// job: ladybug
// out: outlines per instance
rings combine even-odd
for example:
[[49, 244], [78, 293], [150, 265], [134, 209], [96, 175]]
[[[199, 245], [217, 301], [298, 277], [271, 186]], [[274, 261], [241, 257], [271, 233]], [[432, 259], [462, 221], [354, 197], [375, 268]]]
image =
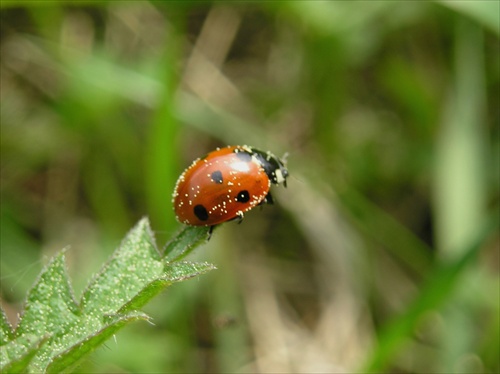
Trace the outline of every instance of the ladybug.
[[230, 146], [219, 148], [196, 160], [182, 173], [177, 181], [173, 195], [174, 211], [179, 222], [194, 226], [211, 226], [211, 233], [213, 226], [235, 219], [243, 219], [244, 213], [261, 204], [272, 204], [273, 200], [270, 191], [271, 183], [276, 184], [282, 183], [286, 186], [286, 179], [289, 174], [283, 161], [269, 152], [264, 152], [249, 146]]

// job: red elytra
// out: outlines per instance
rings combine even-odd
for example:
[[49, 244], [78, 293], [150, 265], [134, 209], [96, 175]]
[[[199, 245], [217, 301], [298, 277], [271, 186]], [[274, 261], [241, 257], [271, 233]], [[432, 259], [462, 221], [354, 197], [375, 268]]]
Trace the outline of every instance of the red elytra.
[[174, 210], [178, 220], [182, 223], [195, 226], [212, 226], [238, 218], [242, 219], [245, 212], [262, 203], [272, 203], [272, 198], [269, 191], [271, 184], [286, 183], [288, 172], [284, 165], [284, 162], [269, 152], [264, 152], [248, 146], [230, 146], [212, 151], [204, 157], [196, 160], [181, 175], [176, 184], [173, 196]]

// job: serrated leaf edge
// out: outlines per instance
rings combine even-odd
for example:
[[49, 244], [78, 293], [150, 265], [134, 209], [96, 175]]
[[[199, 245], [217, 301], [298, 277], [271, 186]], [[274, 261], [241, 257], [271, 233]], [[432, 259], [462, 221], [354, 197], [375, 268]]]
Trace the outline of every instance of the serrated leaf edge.
[[[136, 225], [128, 231], [123, 240], [121, 241], [119, 246], [114, 250], [112, 254], [98, 272], [95, 273], [89, 281], [82, 293], [81, 302], [83, 302], [86, 296], [94, 286], [100, 278], [108, 269], [110, 265], [114, 260], [118, 258], [124, 245], [128, 241], [135, 231], [146, 231], [148, 235], [151, 240], [150, 244], [154, 247], [158, 255], [158, 262], [161, 258], [160, 253], [157, 246], [153, 231], [152, 232], [150, 225], [149, 220], [146, 216], [142, 217]], [[143, 230], [140, 228], [144, 228]]]
[[5, 334], [0, 341], [0, 346], [2, 346], [6, 344], [11, 341], [14, 337], [14, 330], [12, 326], [12, 325], [8, 319], [4, 309], [0, 305], [0, 314], [2, 329], [2, 334]]
[[16, 338], [20, 336], [19, 331], [23, 326], [23, 320], [26, 315], [30, 299], [34, 291], [38, 286], [47, 272], [49, 272], [56, 262], [61, 262], [64, 274], [63, 273], [63, 277], [66, 283], [72, 303], [71, 307], [74, 313], [78, 313], [80, 309], [78, 302], [76, 300], [69, 275], [67, 267], [66, 258], [66, 252], [71, 248], [68, 246], [56, 253], [42, 269], [40, 273], [30, 289], [28, 290], [27, 294], [17, 326], [13, 332], [13, 337]]

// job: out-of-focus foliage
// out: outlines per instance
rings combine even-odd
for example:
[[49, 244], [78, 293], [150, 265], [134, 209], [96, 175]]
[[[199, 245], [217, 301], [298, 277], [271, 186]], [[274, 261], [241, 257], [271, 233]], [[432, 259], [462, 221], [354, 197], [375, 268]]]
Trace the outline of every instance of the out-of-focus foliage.
[[69, 272], [79, 296], [89, 275], [100, 267], [127, 230], [143, 215], [149, 215], [158, 240], [165, 243], [178, 229], [171, 206], [171, 194], [178, 174], [195, 158], [220, 145], [245, 143], [280, 155], [288, 151], [289, 187], [274, 190], [276, 205], [249, 213], [241, 225], [228, 223], [215, 232], [209, 244], [190, 257], [217, 264], [218, 269], [196, 282], [185, 282], [158, 297], [145, 309], [155, 324], [139, 323], [116, 334], [116, 340], [80, 368], [87, 372], [347, 372], [356, 370], [394, 372], [499, 372], [500, 327], [498, 218], [500, 179], [499, 101], [500, 97], [499, 3], [494, 1], [374, 2], [314, 1], [239, 2], [57, 1], [2, 1], [1, 5], [0, 95], [1, 120], [1, 298], [9, 320], [15, 324], [25, 295], [48, 256], [68, 245]]

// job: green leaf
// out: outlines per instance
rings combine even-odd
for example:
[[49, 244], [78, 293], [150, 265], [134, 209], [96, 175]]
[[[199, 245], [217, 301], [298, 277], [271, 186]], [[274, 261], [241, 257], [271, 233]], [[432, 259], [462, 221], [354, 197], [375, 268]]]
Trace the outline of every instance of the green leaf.
[[14, 373], [25, 372], [35, 355], [39, 352], [41, 346], [46, 342], [47, 338], [41, 338], [31, 334], [26, 334], [0, 347], [0, 372], [5, 373]]
[[28, 294], [25, 310], [21, 318], [15, 333], [16, 337], [26, 334], [32, 334], [36, 336], [43, 336], [52, 332], [55, 326], [77, 320], [78, 308], [73, 297], [68, 278], [64, 261], [65, 249], [50, 262], [42, 272], [38, 280]]
[[[90, 282], [83, 294], [80, 305], [75, 302], [64, 262], [65, 250], [55, 256], [43, 270], [38, 280], [28, 294], [25, 310], [17, 329], [13, 332], [3, 312], [1, 320], [2, 342], [0, 349], [0, 363], [3, 372], [58, 372], [65, 371], [91, 352], [128, 323], [138, 320], [149, 320], [148, 316], [137, 310], [157, 294], [171, 284], [197, 276], [215, 268], [212, 264], [205, 263], [173, 262], [161, 258], [156, 246], [148, 220], [144, 218], [132, 229], [110, 259]], [[201, 232], [208, 233], [207, 229], [199, 231], [199, 235], [186, 235], [184, 231], [180, 236], [172, 241], [177, 253], [184, 256], [197, 245], [203, 242]]]
[[0, 346], [4, 345], [10, 340], [13, 338], [13, 332], [12, 327], [7, 319], [5, 312], [2, 307], [1, 309], [0, 307]]
[[119, 312], [122, 313], [139, 308], [146, 304], [154, 296], [173, 283], [183, 281], [205, 273], [216, 268], [213, 264], [205, 263], [198, 263], [183, 262], [179, 263], [167, 263], [162, 277], [150, 283], [137, 295], [120, 309]]
[[112, 317], [111, 321], [98, 331], [85, 339], [75, 344], [71, 348], [56, 356], [47, 367], [47, 372], [52, 373], [57, 373], [67, 369], [73, 366], [81, 359], [97, 348], [126, 325], [131, 322], [139, 320], [149, 320], [149, 318], [146, 314], [139, 312], [133, 312], [126, 315], [119, 315]]
[[163, 273], [163, 265], [150, 228], [148, 219], [144, 218], [131, 230], [121, 245], [101, 271], [88, 286], [82, 297], [82, 312], [87, 313], [114, 314], [127, 302], [134, 297], [148, 284]]
[[175, 262], [177, 263], [167, 263], [165, 271], [164, 279], [165, 279], [171, 282], [177, 282], [186, 280], [205, 273], [211, 270], [216, 269], [214, 265], [207, 263]]
[[172, 262], [180, 260], [186, 256], [196, 247], [203, 242], [206, 241], [209, 236], [210, 227], [202, 226], [187, 226], [180, 231], [178, 235], [167, 244], [164, 251], [167, 260]]

